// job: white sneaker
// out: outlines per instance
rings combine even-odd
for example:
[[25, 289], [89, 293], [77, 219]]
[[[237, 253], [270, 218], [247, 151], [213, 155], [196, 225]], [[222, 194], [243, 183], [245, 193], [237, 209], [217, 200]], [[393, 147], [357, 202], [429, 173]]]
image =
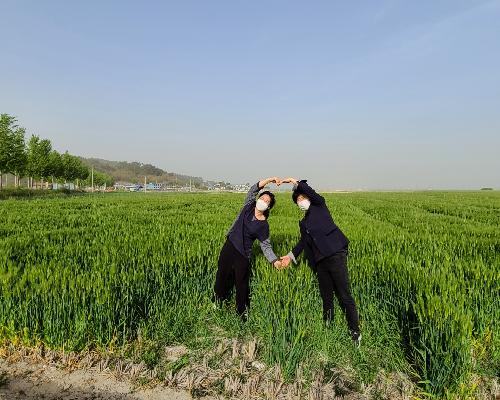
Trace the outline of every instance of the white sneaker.
[[353, 342], [355, 346], [355, 347], [360, 348], [361, 341], [362, 337], [361, 333], [354, 331], [351, 335]]

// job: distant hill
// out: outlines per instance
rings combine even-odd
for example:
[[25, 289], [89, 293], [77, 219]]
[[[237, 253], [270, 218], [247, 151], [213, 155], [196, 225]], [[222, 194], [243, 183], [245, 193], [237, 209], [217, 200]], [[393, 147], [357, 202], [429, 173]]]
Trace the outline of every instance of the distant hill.
[[84, 163], [95, 170], [106, 174], [110, 176], [117, 182], [143, 183], [145, 175], [148, 182], [153, 182], [164, 183], [183, 186], [190, 184], [190, 179], [193, 187], [204, 188], [205, 184], [201, 177], [194, 177], [165, 171], [153, 165], [136, 162], [116, 161], [112, 161], [96, 158], [89, 158], [79, 157]]

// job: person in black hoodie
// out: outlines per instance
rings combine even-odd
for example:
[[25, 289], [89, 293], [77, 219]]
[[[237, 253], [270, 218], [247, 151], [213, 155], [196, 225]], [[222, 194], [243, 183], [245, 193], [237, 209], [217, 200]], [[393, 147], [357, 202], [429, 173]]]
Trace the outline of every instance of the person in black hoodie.
[[328, 324], [333, 316], [333, 294], [334, 292], [345, 314], [353, 342], [359, 347], [361, 339], [358, 314], [355, 302], [350, 291], [349, 276], [347, 268], [348, 244], [349, 242], [347, 238], [334, 222], [323, 197], [317, 193], [308, 185], [306, 180], [297, 181], [293, 178], [282, 179], [280, 183], [293, 183], [294, 187], [292, 199], [305, 214], [304, 218], [299, 223], [301, 237], [297, 245], [285, 256], [280, 258], [286, 268], [291, 261], [296, 262], [297, 257], [304, 251], [307, 259], [318, 279], [320, 292], [323, 303], [323, 318]]
[[275, 203], [275, 196], [269, 191], [264, 191], [259, 194], [260, 190], [270, 183], [280, 184], [282, 182], [276, 176], [256, 182], [248, 192], [243, 206], [226, 236], [226, 241], [219, 255], [218, 266], [214, 288], [215, 299], [217, 303], [228, 299], [234, 285], [236, 289], [236, 304], [238, 313], [245, 321], [250, 302], [249, 284], [250, 280], [250, 260], [252, 253], [253, 242], [257, 239], [266, 259], [278, 269], [282, 269], [282, 262], [275, 254], [272, 248], [268, 221], [269, 213]]

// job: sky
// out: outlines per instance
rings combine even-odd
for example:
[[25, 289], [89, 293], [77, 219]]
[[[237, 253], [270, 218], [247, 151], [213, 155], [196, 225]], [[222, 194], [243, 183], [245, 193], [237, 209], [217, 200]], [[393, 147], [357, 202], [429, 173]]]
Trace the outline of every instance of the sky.
[[15, 115], [28, 132], [51, 140], [55, 149], [82, 156], [150, 163], [168, 171], [237, 183], [253, 182], [268, 176], [289, 176], [308, 180], [312, 186], [322, 190], [474, 189], [500, 186], [500, 0], [484, 1], [286, 1], [53, 1], [1, 0], [0, 49], [0, 112]]

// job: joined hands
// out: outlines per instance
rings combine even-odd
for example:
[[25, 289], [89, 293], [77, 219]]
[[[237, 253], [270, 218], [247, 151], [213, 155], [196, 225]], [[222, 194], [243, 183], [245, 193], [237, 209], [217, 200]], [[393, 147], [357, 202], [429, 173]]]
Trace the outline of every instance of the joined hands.
[[290, 178], [292, 177], [287, 178], [271, 177], [264, 181], [266, 184], [269, 183], [274, 183], [278, 186], [285, 183], [291, 183], [295, 185], [299, 182], [294, 178]]
[[291, 261], [291, 259], [288, 255], [286, 256], [281, 256], [280, 259], [274, 262], [274, 267], [278, 270], [282, 270], [288, 268], [289, 265]]

